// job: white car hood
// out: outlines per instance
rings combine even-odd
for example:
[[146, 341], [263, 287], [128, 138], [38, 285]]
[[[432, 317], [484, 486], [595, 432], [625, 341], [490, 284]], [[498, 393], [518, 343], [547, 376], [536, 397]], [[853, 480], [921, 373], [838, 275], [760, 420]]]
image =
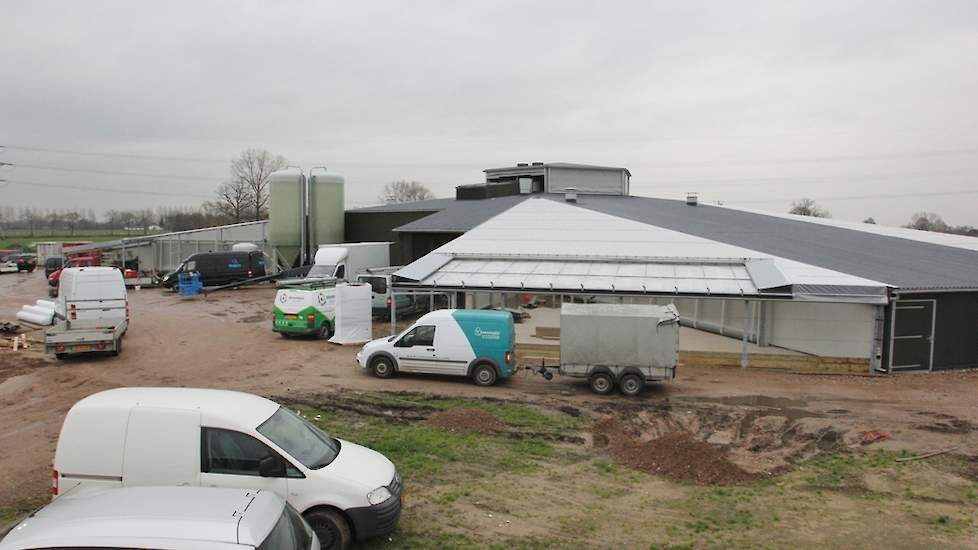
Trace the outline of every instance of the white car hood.
[[330, 475], [340, 477], [354, 483], [361, 483], [367, 492], [379, 487], [389, 485], [395, 474], [395, 465], [383, 455], [373, 450], [345, 440], [340, 440], [341, 448], [339, 455], [325, 468]]

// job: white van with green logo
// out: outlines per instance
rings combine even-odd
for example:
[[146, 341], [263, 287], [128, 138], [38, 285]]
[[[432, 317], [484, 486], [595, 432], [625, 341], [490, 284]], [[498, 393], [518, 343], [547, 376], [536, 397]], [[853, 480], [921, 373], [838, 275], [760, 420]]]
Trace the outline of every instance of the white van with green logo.
[[335, 313], [336, 291], [334, 282], [321, 282], [289, 285], [277, 291], [273, 308], [273, 331], [280, 333], [284, 338], [296, 335], [319, 335], [328, 339], [335, 332]]

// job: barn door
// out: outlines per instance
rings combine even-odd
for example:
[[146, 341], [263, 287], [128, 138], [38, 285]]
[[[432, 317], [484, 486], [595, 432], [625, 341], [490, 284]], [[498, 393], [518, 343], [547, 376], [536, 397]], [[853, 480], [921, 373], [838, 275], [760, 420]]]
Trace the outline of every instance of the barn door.
[[933, 363], [934, 332], [936, 300], [899, 300], [894, 303], [891, 331], [890, 372], [913, 371], [932, 371]]

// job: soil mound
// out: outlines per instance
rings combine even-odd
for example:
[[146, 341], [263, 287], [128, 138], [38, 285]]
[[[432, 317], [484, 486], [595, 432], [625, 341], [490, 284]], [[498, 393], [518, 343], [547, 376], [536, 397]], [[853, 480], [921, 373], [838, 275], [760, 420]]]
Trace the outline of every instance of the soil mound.
[[727, 447], [696, 440], [692, 435], [684, 431], [671, 432], [652, 440], [644, 441], [628, 435], [618, 418], [610, 417], [596, 423], [594, 427], [595, 437], [607, 442], [609, 452], [616, 461], [636, 469], [673, 479], [707, 484], [724, 485], [740, 483], [756, 479], [760, 476], [746, 471], [729, 460]]
[[494, 433], [506, 430], [506, 424], [493, 414], [487, 411], [476, 408], [459, 408], [433, 413], [424, 423], [428, 425], [454, 432]]

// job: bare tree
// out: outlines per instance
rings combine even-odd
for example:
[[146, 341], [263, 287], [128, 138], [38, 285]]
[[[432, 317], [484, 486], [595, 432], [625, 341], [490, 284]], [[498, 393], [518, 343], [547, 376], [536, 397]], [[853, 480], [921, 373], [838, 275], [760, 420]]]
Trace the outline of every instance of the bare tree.
[[941, 232], [950, 232], [950, 228], [946, 222], [937, 214], [928, 212], [917, 212], [912, 215], [910, 222], [903, 227], [926, 231]]
[[216, 191], [217, 200], [204, 202], [204, 208], [225, 218], [231, 223], [240, 223], [252, 205], [251, 192], [247, 184], [240, 180], [233, 180], [219, 185]]
[[865, 219], [864, 218], [863, 223], [868, 224], [877, 224], [877, 223], [873, 217], [869, 217]]
[[287, 166], [287, 160], [282, 155], [274, 155], [264, 149], [247, 149], [241, 153], [239, 157], [231, 161], [231, 175], [233, 184], [242, 186], [248, 190], [249, 195], [248, 208], [255, 221], [263, 219], [267, 214], [269, 195], [268, 183], [269, 177], [272, 173]]
[[71, 211], [73, 212], [68, 212], [62, 215], [62, 219], [68, 227], [70, 231], [70, 235], [74, 236], [76, 227], [82, 216], [76, 211]]
[[830, 218], [831, 216], [829, 211], [816, 204], [814, 200], [808, 198], [804, 198], [793, 203], [789, 211], [790, 214], [815, 217]]
[[434, 198], [434, 195], [423, 183], [416, 181], [399, 180], [386, 184], [383, 192], [379, 197], [381, 201], [398, 203], [405, 202], [409, 202]]

